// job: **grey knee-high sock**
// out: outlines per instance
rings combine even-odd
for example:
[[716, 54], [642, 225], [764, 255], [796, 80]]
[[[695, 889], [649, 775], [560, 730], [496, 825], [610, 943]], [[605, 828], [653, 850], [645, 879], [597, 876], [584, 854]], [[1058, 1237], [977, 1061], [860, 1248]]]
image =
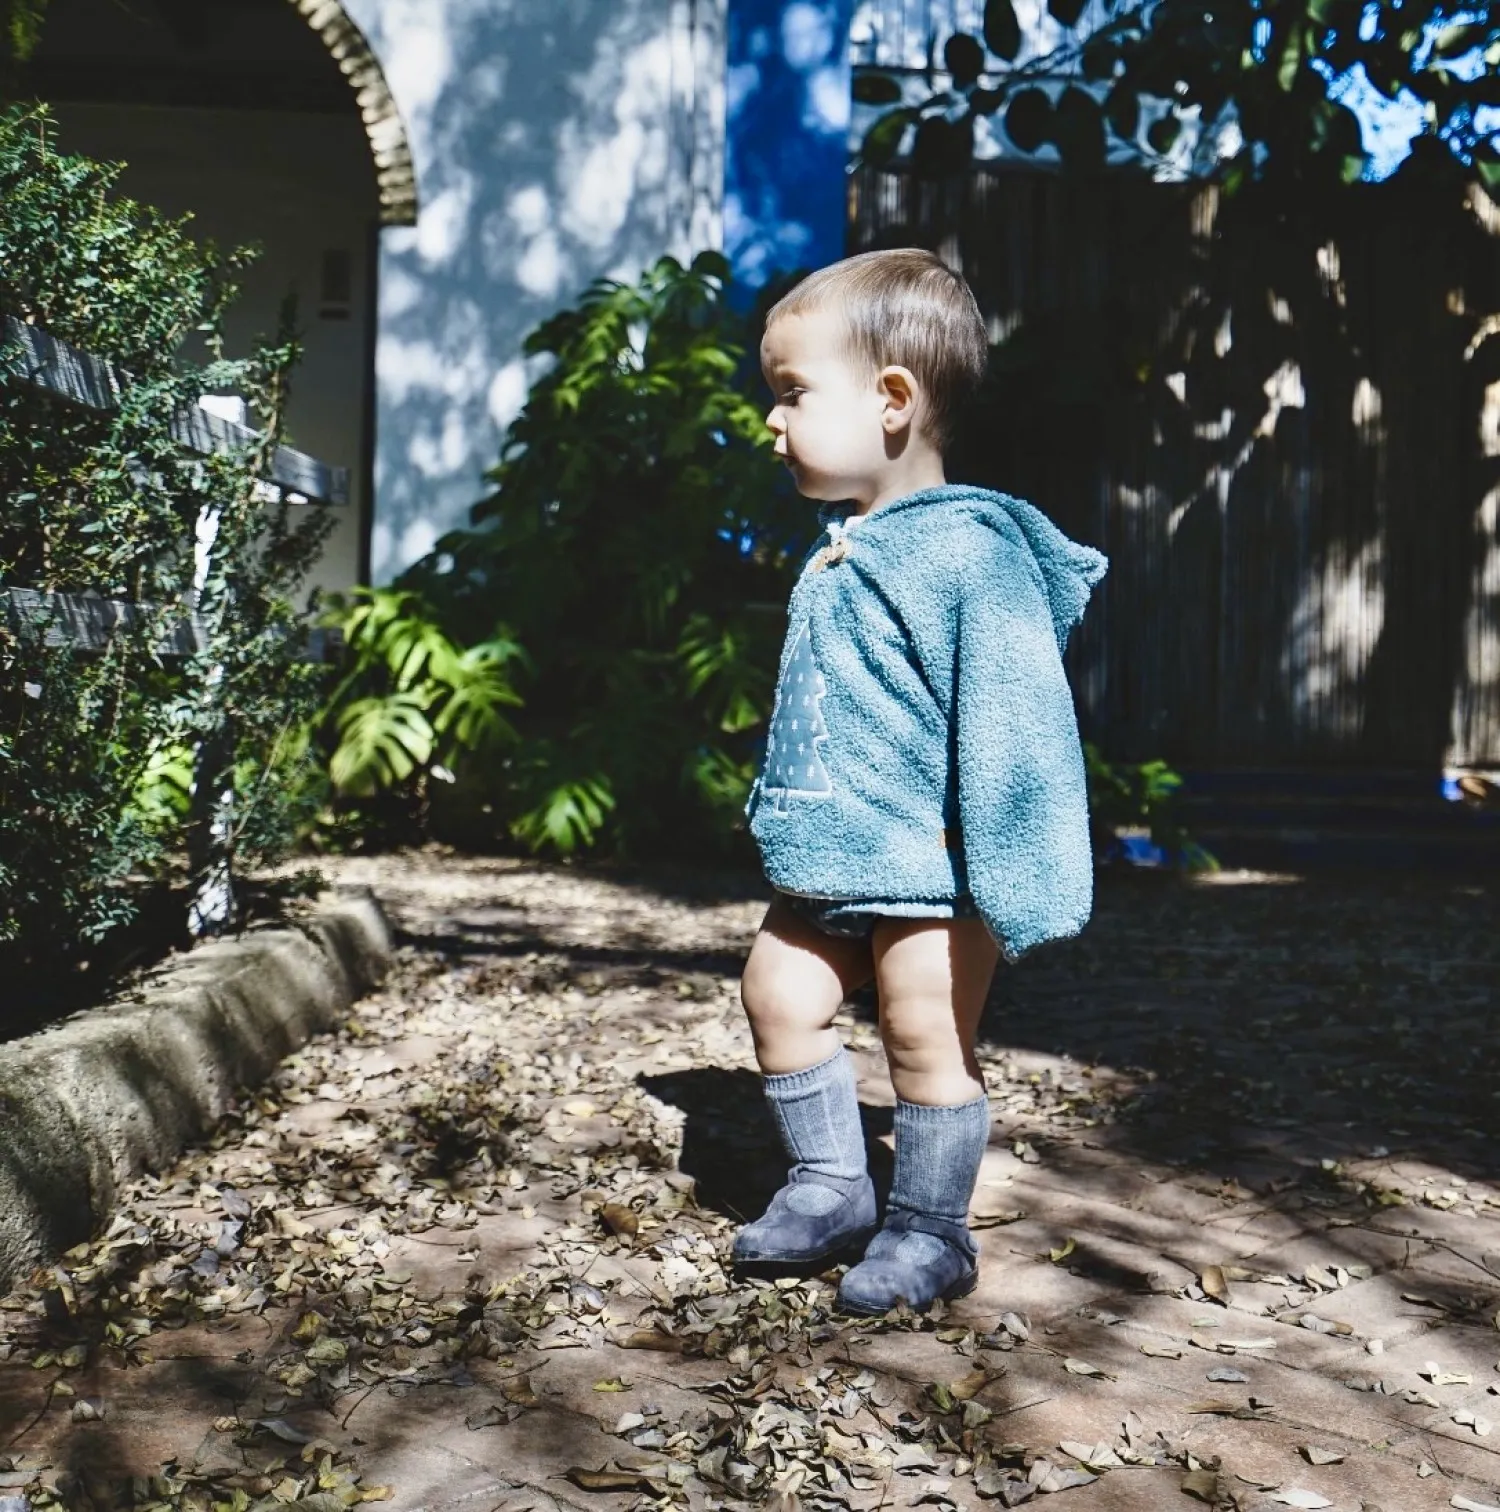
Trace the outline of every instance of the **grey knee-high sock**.
[[895, 1114], [895, 1169], [888, 1205], [890, 1210], [903, 1209], [964, 1224], [992, 1124], [988, 1099], [983, 1096], [966, 1103], [950, 1106], [916, 1105], [898, 1099]]
[[800, 1171], [851, 1182], [866, 1175], [866, 1156], [852, 1060], [842, 1045], [831, 1058], [799, 1072], [764, 1076], [765, 1093], [787, 1152]]

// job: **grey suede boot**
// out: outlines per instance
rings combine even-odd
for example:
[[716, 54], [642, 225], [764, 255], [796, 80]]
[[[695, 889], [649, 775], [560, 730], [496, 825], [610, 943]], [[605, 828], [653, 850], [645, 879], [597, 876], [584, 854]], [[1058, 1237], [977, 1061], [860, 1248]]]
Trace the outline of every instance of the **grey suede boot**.
[[898, 1100], [895, 1121], [896, 1168], [885, 1223], [866, 1248], [863, 1259], [844, 1276], [836, 1299], [842, 1310], [863, 1315], [879, 1315], [902, 1303], [921, 1311], [939, 1299], [950, 1300], [968, 1294], [977, 1283], [978, 1250], [967, 1226], [967, 1211], [990, 1130], [989, 1100], [984, 1096], [950, 1108], [915, 1105]]
[[744, 1274], [785, 1273], [810, 1268], [823, 1268], [844, 1259], [855, 1259], [876, 1227], [877, 1213], [874, 1186], [867, 1175], [847, 1180], [798, 1167], [792, 1169], [788, 1182], [773, 1197], [764, 1215], [735, 1234], [731, 1256], [736, 1270]]
[[731, 1262], [744, 1275], [785, 1272], [825, 1266], [858, 1253], [873, 1232], [877, 1219], [875, 1193], [867, 1172], [853, 1065], [842, 1046], [831, 1058], [803, 1071], [764, 1077], [765, 1091], [788, 1154], [795, 1160], [786, 1185], [776, 1193], [764, 1214], [735, 1234]]

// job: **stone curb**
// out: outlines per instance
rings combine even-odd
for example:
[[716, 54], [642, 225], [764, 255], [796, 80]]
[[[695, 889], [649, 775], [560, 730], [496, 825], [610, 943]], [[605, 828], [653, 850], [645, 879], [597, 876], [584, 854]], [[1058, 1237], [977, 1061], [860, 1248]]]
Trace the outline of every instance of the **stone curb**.
[[120, 1187], [144, 1170], [162, 1171], [225, 1114], [238, 1088], [257, 1084], [310, 1036], [335, 1024], [353, 1002], [383, 978], [392, 950], [390, 928], [374, 895], [360, 888], [333, 896], [300, 927], [257, 930], [197, 947], [149, 978], [130, 998], [89, 1010], [0, 1048], [0, 1294], [47, 1260], [96, 1233], [111, 1212]]

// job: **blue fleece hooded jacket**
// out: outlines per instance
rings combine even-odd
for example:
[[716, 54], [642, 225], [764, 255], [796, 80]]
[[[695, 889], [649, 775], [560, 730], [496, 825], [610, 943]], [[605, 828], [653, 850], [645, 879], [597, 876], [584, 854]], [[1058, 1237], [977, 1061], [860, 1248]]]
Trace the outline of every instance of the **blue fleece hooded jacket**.
[[1092, 869], [1084, 765], [1062, 652], [1107, 564], [1101, 553], [1071, 541], [1034, 507], [1003, 494], [961, 484], [912, 493], [859, 518], [845, 506], [820, 511], [826, 534], [807, 555], [794, 590], [763, 769], [745, 809], [769, 880], [783, 891], [819, 898], [949, 902], [967, 890], [1007, 959], [1081, 930], [1092, 908]]

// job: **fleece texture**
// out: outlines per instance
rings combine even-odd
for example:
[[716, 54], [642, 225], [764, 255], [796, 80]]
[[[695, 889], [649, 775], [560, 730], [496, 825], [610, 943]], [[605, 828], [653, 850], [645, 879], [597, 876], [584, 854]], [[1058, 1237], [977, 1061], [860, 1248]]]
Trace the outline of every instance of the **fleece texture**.
[[953, 901], [968, 893], [1006, 958], [1012, 961], [1040, 943], [1078, 933], [1092, 910], [1092, 870], [1084, 764], [1062, 653], [1108, 563], [1098, 551], [1071, 541], [1034, 507], [1006, 495], [967, 485], [946, 485], [905, 496], [861, 518], [837, 505], [820, 512], [826, 535], [807, 556], [792, 595], [764, 766], [745, 809], [768, 879], [779, 890], [812, 898]]

